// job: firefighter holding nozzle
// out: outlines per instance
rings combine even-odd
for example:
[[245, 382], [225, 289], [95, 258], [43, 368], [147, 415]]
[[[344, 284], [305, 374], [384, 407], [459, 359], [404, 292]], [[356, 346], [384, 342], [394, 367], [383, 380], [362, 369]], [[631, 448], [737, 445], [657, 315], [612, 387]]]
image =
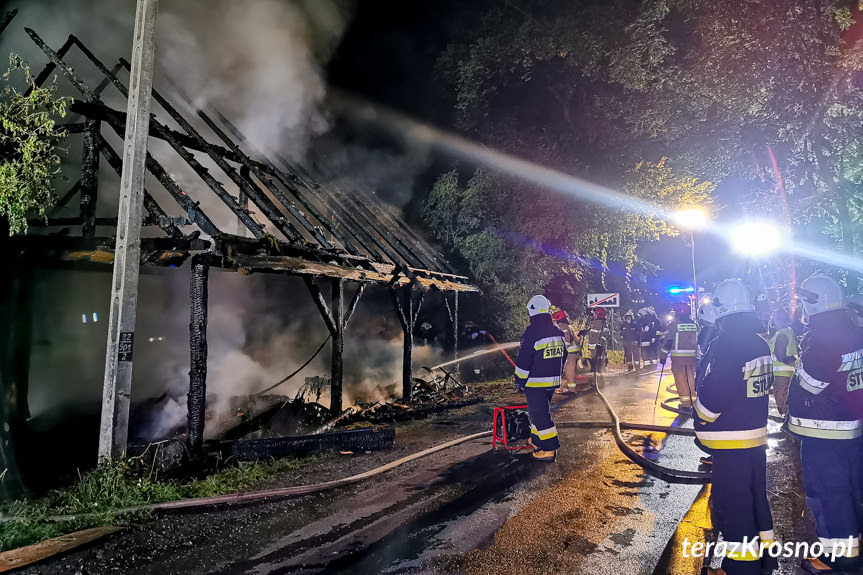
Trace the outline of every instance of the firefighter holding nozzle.
[[537, 295], [530, 299], [527, 306], [530, 317], [530, 323], [523, 334], [514, 377], [516, 387], [518, 391], [525, 393], [531, 425], [531, 435], [528, 442], [535, 450], [532, 456], [536, 461], [553, 461], [560, 446], [557, 430], [551, 416], [551, 401], [556, 389], [560, 387], [562, 372], [567, 353], [564, 333], [554, 324], [551, 313], [551, 304], [545, 296]]

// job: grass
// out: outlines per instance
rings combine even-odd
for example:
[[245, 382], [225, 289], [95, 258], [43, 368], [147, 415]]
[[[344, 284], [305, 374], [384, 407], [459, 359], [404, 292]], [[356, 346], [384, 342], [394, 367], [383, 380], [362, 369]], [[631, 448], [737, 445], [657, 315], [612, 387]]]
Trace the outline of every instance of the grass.
[[[118, 509], [168, 501], [228, 494], [252, 487], [281, 472], [300, 468], [311, 459], [283, 458], [257, 462], [241, 463], [237, 466], [224, 468], [204, 478], [189, 481], [159, 480], [135, 471], [126, 460], [112, 460], [100, 467], [81, 476], [79, 481], [68, 487], [52, 491], [37, 499], [13, 501], [0, 508], [0, 517], [11, 519], [0, 524], [0, 550], [8, 550], [81, 529], [105, 525], [129, 525], [138, 523], [150, 515], [146, 512], [116, 513]], [[71, 520], [55, 521], [48, 519], [54, 515], [96, 514]]]

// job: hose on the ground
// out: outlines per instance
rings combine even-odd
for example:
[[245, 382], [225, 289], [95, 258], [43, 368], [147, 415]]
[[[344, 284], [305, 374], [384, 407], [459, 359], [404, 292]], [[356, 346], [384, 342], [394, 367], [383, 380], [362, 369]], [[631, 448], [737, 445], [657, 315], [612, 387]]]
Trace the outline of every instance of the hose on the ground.
[[615, 442], [622, 453], [650, 474], [665, 481], [677, 483], [692, 484], [705, 484], [711, 482], [711, 473], [706, 471], [691, 471], [671, 469], [660, 465], [635, 452], [622, 438], [620, 419], [608, 400], [602, 392], [596, 375], [594, 381], [594, 389], [604, 404], [613, 422], [612, 431]]
[[285, 377], [281, 380], [263, 390], [256, 392], [256, 395], [261, 395], [276, 388], [289, 380], [300, 372], [312, 362], [323, 349], [332, 336], [328, 335], [327, 337], [308, 360], [293, 372]]
[[[493, 431], [484, 431], [452, 440], [407, 456], [365, 472], [344, 478], [320, 483], [231, 494], [141, 505], [109, 510], [103, 512], [53, 516], [46, 517], [44, 520], [58, 522], [76, 520], [101, 516], [107, 513], [118, 515], [146, 511], [191, 509], [222, 504], [241, 503], [312, 494], [338, 487], [346, 486], [378, 475], [407, 463], [463, 443], [490, 436]], [[23, 518], [9, 517], [0, 517], [0, 523], [5, 523], [23, 520]]]

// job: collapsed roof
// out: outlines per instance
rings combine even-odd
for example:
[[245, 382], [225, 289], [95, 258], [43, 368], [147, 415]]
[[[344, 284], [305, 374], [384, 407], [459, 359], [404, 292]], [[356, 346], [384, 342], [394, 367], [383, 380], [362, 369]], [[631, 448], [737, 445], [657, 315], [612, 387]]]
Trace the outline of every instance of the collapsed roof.
[[[177, 265], [193, 251], [210, 250], [210, 264], [247, 273], [265, 272], [343, 280], [446, 291], [477, 291], [467, 277], [461, 275], [391, 209], [366, 190], [349, 184], [328, 182], [312, 169], [275, 154], [269, 156], [255, 149], [230, 120], [217, 111], [197, 109], [172, 86], [170, 99], [154, 88], [153, 97], [170, 123], [152, 115], [145, 195], [145, 229], [161, 229], [161, 233], [142, 238], [142, 263], [154, 265]], [[80, 95], [69, 109], [83, 117], [83, 122], [67, 125], [70, 132], [84, 133], [83, 177], [57, 202], [60, 209], [78, 194], [81, 200], [80, 217], [51, 219], [34, 225], [50, 228], [67, 227], [61, 234], [32, 234], [27, 238], [66, 261], [113, 262], [113, 242], [95, 235], [98, 226], [116, 227], [116, 218], [96, 218], [99, 155], [119, 175], [123, 162], [110, 141], [123, 141], [126, 113], [105, 104], [104, 92], [112, 87], [125, 101], [129, 91], [119, 76], [128, 74], [130, 64], [122, 57], [110, 70], [73, 34], [55, 52], [29, 27], [25, 30], [50, 61], [35, 80], [41, 86], [57, 71]], [[93, 89], [67, 61], [72, 48], [76, 48], [102, 79]], [[179, 184], [174, 173], [182, 171], [195, 184]], [[81, 236], [70, 235], [80, 225]]]

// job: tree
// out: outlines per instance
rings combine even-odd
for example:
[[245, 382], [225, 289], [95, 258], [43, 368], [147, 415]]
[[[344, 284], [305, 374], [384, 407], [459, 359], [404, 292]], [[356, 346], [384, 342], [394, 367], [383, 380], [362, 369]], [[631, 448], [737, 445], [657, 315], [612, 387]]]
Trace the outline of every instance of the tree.
[[[459, 172], [454, 170], [442, 175], [436, 182], [423, 207], [423, 216], [434, 235], [463, 260], [491, 303], [481, 310], [481, 320], [510, 337], [515, 336], [526, 320], [525, 302], [535, 293], [544, 292], [558, 305], [579, 316], [584, 308], [584, 298], [589, 289], [603, 289], [606, 284], [604, 273], [612, 262], [619, 262], [627, 272], [636, 264], [635, 250], [639, 242], [658, 239], [662, 235], [672, 235], [677, 232], [658, 217], [598, 206], [586, 205], [552, 196], [530, 185], [479, 169], [463, 183], [459, 183]], [[629, 171], [626, 192], [632, 196], [650, 201], [659, 207], [674, 208], [708, 203], [713, 184], [675, 173], [664, 158], [657, 163], [642, 162]]]
[[[56, 126], [56, 118], [65, 116], [70, 99], [56, 96], [54, 86], [43, 88], [36, 86], [28, 66], [14, 53], [10, 58], [10, 67], [3, 77], [7, 84], [0, 98], [0, 214], [8, 220], [10, 234], [27, 232], [27, 216], [34, 214], [44, 216], [45, 210], [56, 201], [52, 182], [59, 172], [60, 159], [56, 148], [66, 135], [65, 130]], [[23, 74], [28, 89], [21, 93], [10, 84], [14, 72]]]

